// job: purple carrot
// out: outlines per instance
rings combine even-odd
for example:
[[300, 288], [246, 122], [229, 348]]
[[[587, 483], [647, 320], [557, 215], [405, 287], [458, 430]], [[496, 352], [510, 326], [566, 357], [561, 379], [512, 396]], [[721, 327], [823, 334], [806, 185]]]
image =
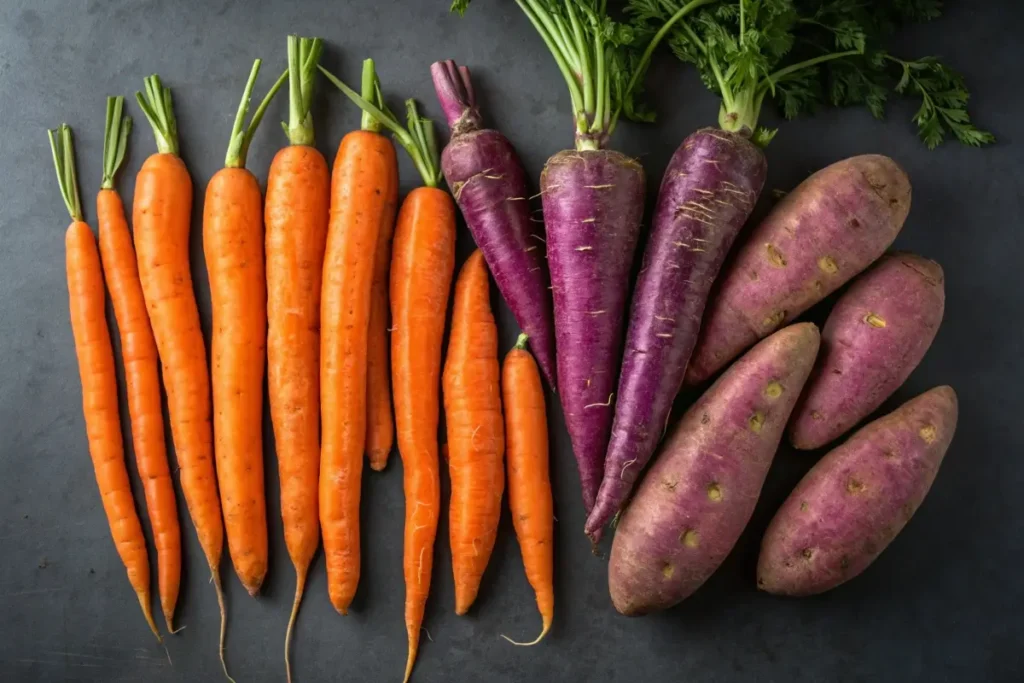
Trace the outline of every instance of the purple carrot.
[[432, 64], [431, 72], [435, 90], [451, 130], [451, 138], [442, 155], [442, 170], [476, 243], [481, 250], [499, 289], [524, 333], [541, 368], [552, 387], [556, 384], [551, 298], [548, 288], [548, 276], [544, 261], [544, 240], [530, 216], [526, 174], [513, 146], [506, 137], [496, 130], [483, 128], [468, 68], [449, 60]]
[[708, 127], [691, 134], [675, 152], [663, 177], [649, 242], [634, 294], [610, 441], [605, 461], [605, 470], [595, 505], [584, 529], [596, 544], [604, 527], [622, 506], [664, 434], [674, 400], [681, 387], [689, 358], [694, 348], [708, 294], [729, 249], [753, 208], [765, 181], [766, 163], [763, 152], [744, 135]]
[[558, 380], [565, 418], [580, 471], [585, 508], [589, 512], [593, 506], [604, 469], [604, 458], [612, 423], [618, 364], [622, 352], [623, 322], [631, 267], [643, 212], [644, 173], [637, 161], [611, 150], [563, 151], [548, 160], [541, 177], [542, 203], [548, 238], [548, 256], [552, 281], [558, 355]]

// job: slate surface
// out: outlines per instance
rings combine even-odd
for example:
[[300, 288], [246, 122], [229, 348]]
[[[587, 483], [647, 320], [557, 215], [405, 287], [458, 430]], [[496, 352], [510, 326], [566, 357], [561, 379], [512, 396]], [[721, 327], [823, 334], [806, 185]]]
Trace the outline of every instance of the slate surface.
[[[557, 618], [549, 640], [530, 651], [512, 647], [497, 636], [530, 637], [539, 623], [507, 515], [476, 606], [467, 618], [455, 617], [446, 525], [438, 533], [434, 584], [415, 681], [964, 681], [1020, 680], [1024, 552], [1021, 321], [1022, 152], [1016, 140], [1024, 106], [1020, 89], [1011, 87], [1024, 57], [1016, 2], [951, 3], [945, 19], [903, 35], [900, 51], [909, 55], [938, 52], [964, 72], [976, 96], [973, 115], [999, 136], [999, 145], [981, 152], [951, 144], [929, 153], [914, 137], [911, 102], [896, 103], [883, 123], [860, 111], [826, 111], [816, 118], [784, 125], [769, 149], [769, 190], [790, 188], [812, 171], [851, 154], [883, 151], [901, 162], [914, 182], [913, 210], [897, 244], [941, 261], [948, 280], [946, 321], [932, 349], [896, 400], [942, 383], [953, 384], [961, 396], [961, 422], [954, 444], [927, 502], [897, 542], [863, 576], [826, 596], [798, 601], [771, 598], [755, 591], [753, 571], [760, 535], [775, 508], [811, 461], [782, 449], [750, 528], [720, 572], [682, 608], [636, 621], [617, 616], [607, 599], [606, 563], [590, 555], [569, 442], [558, 410], [550, 415], [557, 515]], [[321, 34], [330, 41], [324, 63], [356, 82], [362, 57], [373, 54], [388, 94], [417, 97], [431, 116], [440, 116], [426, 70], [432, 60], [451, 56], [473, 67], [488, 121], [508, 133], [535, 179], [546, 157], [572, 142], [567, 93], [545, 48], [512, 2], [482, 1], [462, 22], [446, 15], [446, 2], [118, 1], [9, 0], [0, 6], [0, 144], [3, 154], [0, 200], [0, 679], [8, 681], [221, 681], [216, 655], [217, 608], [201, 554], [181, 501], [186, 564], [178, 612], [183, 631], [166, 642], [173, 665], [147, 631], [110, 540], [88, 459], [67, 305], [62, 234], [66, 224], [43, 131], [65, 119], [76, 129], [81, 182], [90, 220], [100, 177], [104, 95], [136, 91], [145, 75], [157, 70], [174, 90], [183, 153], [196, 184], [192, 271], [208, 334], [209, 294], [199, 235], [203, 187], [221, 163], [237, 99], [254, 56], [265, 58], [267, 75], [283, 65], [285, 33]], [[296, 681], [398, 681], [404, 660], [401, 466], [396, 457], [385, 473], [367, 475], [363, 490], [363, 578], [351, 617], [342, 618], [328, 605], [322, 559], [316, 559], [294, 649]], [[273, 444], [266, 420], [271, 565], [261, 598], [250, 599], [224, 562], [230, 617], [228, 660], [238, 682], [283, 680], [282, 639], [295, 580], [282, 540]], [[661, 118], [656, 126], [621, 125], [613, 145], [643, 159], [653, 196], [668, 158], [687, 132], [716, 121], [717, 104], [691, 71], [664, 57], [654, 67], [649, 84]], [[322, 83], [315, 111], [319, 147], [331, 158], [342, 134], [358, 125], [358, 111]], [[270, 160], [285, 140], [275, 122], [287, 112], [283, 97], [275, 103], [249, 154], [249, 165], [263, 181]], [[135, 172], [154, 144], [133, 103], [138, 124], [120, 188], [130, 202]], [[516, 327], [504, 304], [496, 304], [504, 350], [514, 342]], [[402, 158], [403, 190], [414, 185], [414, 169]], [[460, 261], [472, 247], [464, 229], [459, 236]]]

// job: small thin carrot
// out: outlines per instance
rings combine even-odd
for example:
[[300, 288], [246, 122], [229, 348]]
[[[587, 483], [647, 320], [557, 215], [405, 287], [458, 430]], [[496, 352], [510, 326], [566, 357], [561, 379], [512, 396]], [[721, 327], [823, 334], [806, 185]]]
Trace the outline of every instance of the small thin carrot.
[[527, 335], [521, 334], [514, 348], [506, 355], [502, 373], [502, 386], [504, 402], [507, 448], [509, 503], [528, 581], [533, 587], [542, 621], [542, 632], [533, 642], [521, 643], [505, 638], [515, 645], [534, 645], [541, 641], [550, 629], [554, 613], [553, 568], [553, 505], [549, 471], [549, 446], [544, 395], [539, 370], [533, 357], [526, 348]]
[[407, 100], [408, 128], [403, 128], [377, 93], [376, 103], [368, 101], [321, 67], [321, 72], [350, 99], [392, 133], [409, 154], [422, 177], [425, 185], [412, 190], [401, 205], [395, 229], [391, 266], [390, 292], [392, 323], [391, 356], [397, 441], [403, 462], [404, 489], [406, 501], [403, 568], [406, 586], [405, 621], [409, 646], [404, 681], [408, 681], [415, 662], [431, 577], [434, 544], [440, 509], [440, 481], [437, 434], [440, 408], [439, 386], [443, 337], [455, 257], [455, 205], [450, 195], [437, 187], [441, 179], [437, 148], [431, 121], [419, 117], [414, 101]]
[[318, 477], [320, 464], [319, 405], [320, 297], [329, 208], [329, 172], [323, 155], [314, 147], [313, 121], [310, 112], [313, 85], [323, 41], [291, 35], [288, 39], [289, 117], [286, 132], [290, 144], [276, 154], [268, 174], [264, 214], [266, 237], [268, 392], [278, 460], [281, 508], [286, 546], [296, 572], [295, 596], [285, 635], [285, 660], [287, 680], [291, 681], [290, 646], [310, 564], [319, 543]]
[[[393, 143], [378, 132], [380, 127], [373, 118], [363, 117], [363, 129], [347, 134], [340, 143], [332, 173], [330, 214], [321, 299], [321, 424], [320, 516], [330, 599], [336, 610], [345, 615], [358, 587], [360, 571], [360, 542], [359, 507], [367, 421], [367, 353], [374, 257], [380, 231], [394, 221], [398, 187], [398, 165]], [[362, 86], [363, 96], [376, 103], [379, 90], [372, 60], [364, 61]]]
[[77, 182], [71, 129], [63, 123], [56, 131], [47, 131], [61, 192], [72, 221], [66, 232], [66, 268], [69, 294], [70, 316], [82, 386], [83, 408], [90, 454], [104, 509], [116, 548], [127, 571], [129, 581], [136, 593], [146, 621], [157, 639], [161, 639], [152, 615], [150, 603], [150, 574], [146, 545], [140, 521], [136, 513], [125, 460], [119, 414], [114, 355], [105, 314], [105, 291], [99, 251], [90, 227], [84, 222]]
[[504, 421], [502, 415], [497, 327], [490, 307], [488, 273], [482, 252], [478, 249], [465, 261], [456, 283], [451, 332], [443, 374], [443, 391], [448, 440], [448, 461], [451, 484], [449, 516], [450, 538], [455, 588], [455, 613], [464, 616], [475, 599], [496, 539], [505, 481], [503, 460], [505, 449]]
[[203, 219], [203, 244], [210, 285], [213, 327], [211, 346], [211, 363], [216, 469], [229, 551], [236, 574], [252, 597], [258, 592], [268, 568], [268, 549], [262, 443], [263, 387], [267, 330], [263, 219], [263, 199], [258, 180], [245, 166], [248, 147], [268, 105], [285, 80], [286, 73], [279, 78], [255, 111], [248, 127], [244, 121], [262, 61], [255, 59], [234, 122], [224, 168], [213, 175], [206, 189]]
[[124, 97], [107, 97], [106, 122], [104, 140], [102, 185], [96, 199], [99, 245], [105, 279], [111, 298], [119, 331], [133, 441], [138, 472], [144, 487], [147, 509], [158, 557], [158, 584], [161, 605], [168, 631], [173, 633], [173, 617], [179, 591], [181, 568], [181, 541], [176, 501], [167, 458], [158, 369], [158, 355], [144, 300], [135, 252], [122, 201], [115, 187], [115, 177], [123, 160], [131, 127], [131, 117], [123, 115]]
[[189, 243], [191, 224], [192, 183], [188, 171], [178, 153], [177, 127], [170, 90], [163, 86], [157, 75], [145, 78], [145, 95], [137, 92], [136, 99], [154, 131], [158, 151], [146, 159], [136, 178], [133, 212], [134, 239], [144, 297], [162, 365], [162, 375], [167, 397], [169, 417], [182, 490], [214, 583], [221, 615], [219, 654], [224, 674], [230, 679], [223, 654], [226, 631], [226, 610], [219, 569], [223, 548], [224, 530], [214, 467], [210, 399], [210, 383], [205, 346], [190, 272]]

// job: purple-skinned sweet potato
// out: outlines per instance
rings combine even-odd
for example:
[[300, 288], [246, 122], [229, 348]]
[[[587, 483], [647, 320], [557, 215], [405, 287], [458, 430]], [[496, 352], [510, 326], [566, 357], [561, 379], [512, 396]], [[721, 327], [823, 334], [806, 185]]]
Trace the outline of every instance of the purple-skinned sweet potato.
[[609, 588], [614, 607], [625, 616], [639, 615], [675, 605], [696, 591], [724, 561], [749, 521], [794, 405], [815, 361], [820, 339], [818, 329], [811, 323], [788, 326], [759, 343], [726, 371], [685, 415], [644, 478], [616, 528], [609, 566]]
[[771, 213], [752, 231], [720, 278], [708, 304], [700, 334], [686, 373], [686, 383], [695, 385], [709, 378], [750, 345], [796, 317], [840, 287], [881, 256], [900, 232], [911, 204], [911, 188], [907, 175], [892, 159], [879, 155], [862, 155], [837, 162], [812, 175], [781, 200]]
[[918, 509], [929, 490], [949, 446], [956, 428], [958, 409], [956, 393], [948, 386], [941, 386], [916, 397], [893, 412], [863, 427], [843, 444], [830, 452], [808, 472], [777, 512], [763, 538], [757, 573], [758, 588], [773, 594], [800, 596], [816, 594], [829, 590], [862, 573], [892, 541]]
[[921, 361], [938, 331], [944, 312], [944, 279], [942, 267], [933, 261], [908, 253], [893, 253], [884, 257], [855, 281], [834, 306], [823, 329], [821, 354], [789, 426], [789, 440], [797, 449], [814, 449], [825, 445], [842, 435], [875, 410], [905, 381]]

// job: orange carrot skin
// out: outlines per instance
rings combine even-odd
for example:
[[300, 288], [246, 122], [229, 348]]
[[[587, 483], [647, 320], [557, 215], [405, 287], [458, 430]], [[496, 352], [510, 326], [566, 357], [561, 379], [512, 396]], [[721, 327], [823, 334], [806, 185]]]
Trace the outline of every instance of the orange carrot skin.
[[332, 172], [330, 224], [328, 230], [321, 300], [321, 399], [322, 431], [320, 487], [320, 516], [331, 603], [340, 613], [345, 614], [358, 586], [360, 567], [359, 502], [366, 433], [367, 379], [367, 350], [374, 254], [381, 225], [392, 220], [398, 185], [397, 157], [391, 140], [379, 134], [361, 130], [347, 134], [340, 143]]
[[397, 441], [404, 469], [405, 519], [403, 570], [406, 587], [405, 617], [409, 647], [406, 680], [418, 650], [419, 636], [431, 579], [433, 552], [440, 507], [440, 485], [437, 435], [440, 403], [439, 391], [442, 345], [447, 307], [454, 268], [456, 231], [454, 203], [447, 193], [436, 188], [421, 187], [410, 192], [403, 203], [396, 223], [392, 259], [390, 291], [392, 319], [392, 370]]
[[539, 611], [543, 620], [543, 633], [549, 629], [554, 613], [553, 569], [553, 505], [549, 471], [549, 446], [544, 395], [539, 370], [533, 357], [527, 350], [516, 348], [507, 354], [503, 367], [502, 382], [506, 427], [509, 503], [527, 578], [535, 593]]
[[374, 259], [374, 270], [371, 296], [367, 359], [367, 433], [365, 446], [371, 469], [381, 471], [385, 469], [394, 441], [394, 423], [391, 399], [391, 385], [389, 355], [388, 291], [396, 202], [392, 206], [392, 214], [381, 224]]
[[223, 551], [223, 528], [214, 468], [210, 410], [210, 389], [205, 347], [190, 272], [189, 249], [192, 191], [191, 179], [182, 160], [174, 154], [162, 153], [148, 157], [137, 175], [133, 207], [134, 238], [143, 292], [160, 358], [180, 481], [188, 509], [209, 566], [215, 574]]
[[267, 326], [262, 193], [254, 174], [243, 168], [222, 168], [208, 183], [204, 208], [203, 239], [211, 292], [213, 328], [211, 346], [211, 369], [216, 468], [229, 551], [237, 575], [251, 596], [257, 593], [266, 574], [268, 560], [262, 438], [263, 387]]
[[158, 583], [161, 606], [169, 630], [173, 630], [173, 616], [179, 591], [181, 567], [181, 542], [176, 501], [168, 465], [158, 371], [158, 355], [146, 308], [139, 276], [135, 252], [120, 195], [113, 189], [101, 189], [96, 200], [99, 234], [99, 245], [105, 279], [111, 298], [119, 330], [134, 448], [139, 475], [142, 481], [158, 558]]
[[319, 411], [320, 298], [329, 204], [329, 173], [325, 159], [314, 147], [293, 144], [279, 151], [272, 162], [268, 175], [265, 209], [268, 336], [267, 341], [269, 398], [276, 445], [280, 480], [281, 512], [287, 549], [297, 572], [304, 576], [319, 543], [318, 477], [320, 468]]
[[448, 440], [448, 459], [451, 487], [449, 522], [457, 615], [465, 614], [475, 599], [496, 539], [504, 487], [504, 421], [502, 415], [497, 327], [490, 307], [488, 273], [482, 252], [478, 249], [466, 261], [457, 280], [450, 338], [443, 376], [443, 391]]
[[71, 321], [83, 393], [83, 407], [90, 453], [105, 512], [116, 548], [127, 571], [129, 581], [136, 592], [149, 621], [150, 581], [148, 557], [141, 525], [135, 509], [125, 462], [120, 425], [114, 356], [105, 315], [105, 293], [99, 253], [92, 231], [86, 223], [76, 221], [71, 224], [66, 233], [66, 264]]

